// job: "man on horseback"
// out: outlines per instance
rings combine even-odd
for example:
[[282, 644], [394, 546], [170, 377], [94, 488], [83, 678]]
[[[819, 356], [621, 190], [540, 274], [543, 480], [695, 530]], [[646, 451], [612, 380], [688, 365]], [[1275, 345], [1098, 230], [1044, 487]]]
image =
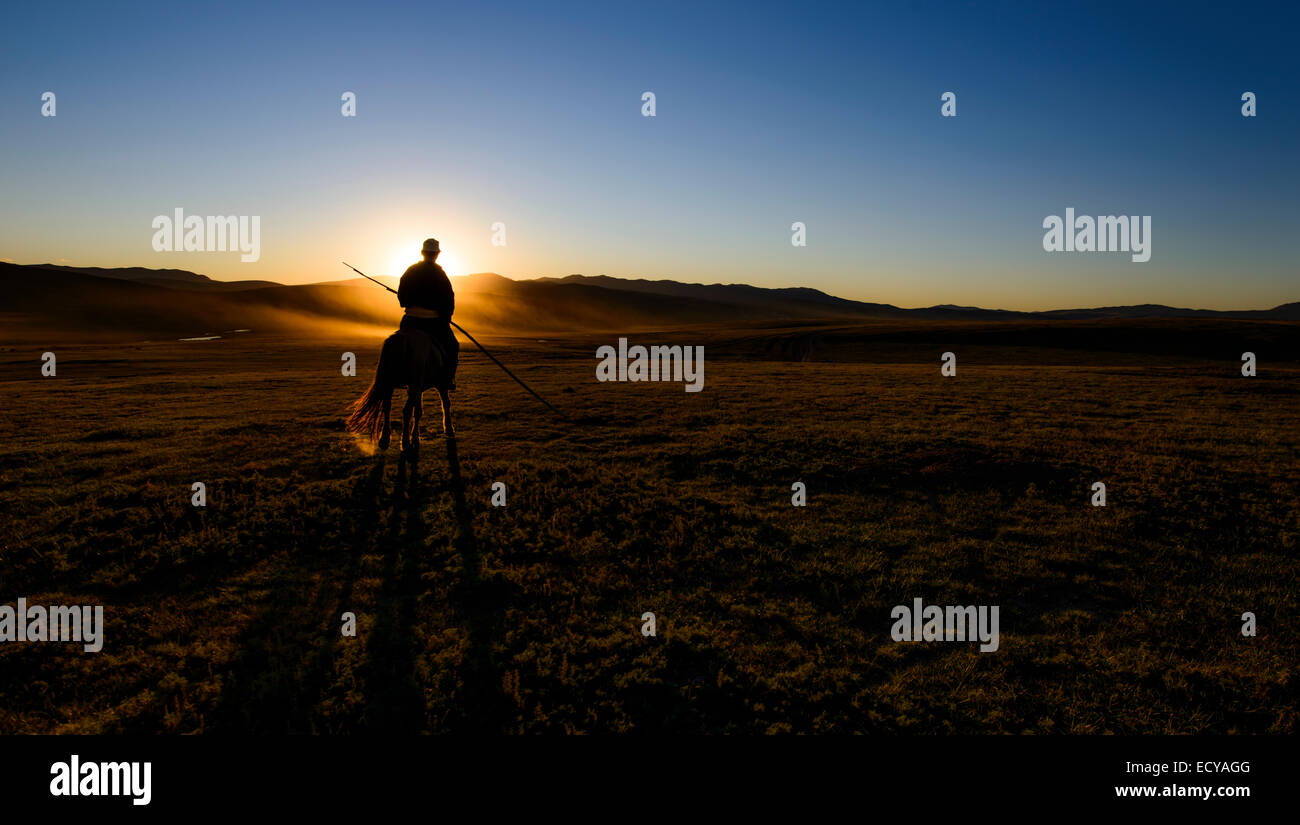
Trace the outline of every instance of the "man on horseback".
[[[439, 241], [431, 238], [424, 242], [422, 250], [424, 260], [409, 267], [402, 276], [396, 293], [405, 313], [396, 332], [384, 339], [374, 379], [368, 389], [350, 406], [346, 427], [348, 431], [376, 440], [381, 451], [387, 449], [391, 432], [390, 415], [394, 389], [407, 388], [407, 399], [403, 410], [402, 433], [403, 454], [418, 455], [424, 390], [432, 387], [437, 389], [442, 407], [443, 434], [449, 439], [455, 439], [448, 391], [454, 388], [454, 377], [458, 362], [459, 344], [451, 330], [455, 299], [449, 278], [436, 261], [440, 251]], [[523, 382], [462, 329], [463, 333], [490, 359], [540, 401], [559, 415], [563, 415]], [[343, 262], [368, 280], [376, 280]]]
[[398, 328], [403, 331], [417, 330], [426, 333], [443, 354], [445, 389], [454, 389], [455, 372], [458, 364], [459, 344], [450, 326], [455, 304], [454, 290], [446, 273], [436, 262], [440, 249], [439, 242], [431, 237], [425, 241], [422, 248], [423, 260], [409, 267], [401, 277], [397, 291], [399, 304], [406, 310]]

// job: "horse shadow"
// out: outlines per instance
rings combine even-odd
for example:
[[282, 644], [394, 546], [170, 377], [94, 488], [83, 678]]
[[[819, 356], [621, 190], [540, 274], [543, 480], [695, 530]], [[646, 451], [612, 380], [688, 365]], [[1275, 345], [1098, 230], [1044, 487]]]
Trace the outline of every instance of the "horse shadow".
[[399, 462], [394, 504], [385, 529], [379, 536], [383, 558], [373, 624], [368, 632], [365, 662], [361, 669], [365, 692], [363, 727], [370, 730], [416, 732], [427, 726], [423, 695], [415, 671], [416, 648], [415, 643], [416, 606], [421, 592], [420, 575], [429, 530], [422, 513], [422, 484], [418, 463], [404, 456]]
[[448, 480], [457, 527], [453, 546], [460, 556], [463, 575], [452, 591], [451, 601], [466, 630], [469, 642], [467, 654], [462, 661], [458, 677], [465, 688], [464, 701], [448, 718], [448, 730], [460, 732], [503, 733], [514, 711], [505, 698], [503, 687], [503, 670], [493, 653], [493, 641], [501, 631], [501, 618], [508, 600], [508, 585], [496, 576], [483, 578], [479, 542], [473, 528], [473, 516], [466, 499], [465, 483], [458, 458], [457, 442], [454, 437], [445, 439], [449, 476]]
[[480, 543], [475, 531], [455, 438], [446, 441], [447, 474], [445, 488], [450, 494], [454, 524], [452, 551], [458, 555], [462, 571], [450, 588], [449, 603], [456, 621], [464, 627], [469, 645], [457, 672], [459, 704], [449, 710], [434, 724], [417, 676], [417, 605], [428, 586], [422, 579], [422, 573], [431, 572], [430, 527], [424, 516], [425, 506], [437, 486], [426, 483], [419, 454], [404, 454], [399, 462], [393, 493], [395, 502], [383, 538], [385, 545], [381, 588], [364, 671], [366, 687], [364, 728], [381, 731], [499, 733], [505, 729], [511, 711], [502, 688], [503, 671], [493, 653], [493, 642], [501, 632], [500, 618], [507, 598], [501, 580], [483, 574]]

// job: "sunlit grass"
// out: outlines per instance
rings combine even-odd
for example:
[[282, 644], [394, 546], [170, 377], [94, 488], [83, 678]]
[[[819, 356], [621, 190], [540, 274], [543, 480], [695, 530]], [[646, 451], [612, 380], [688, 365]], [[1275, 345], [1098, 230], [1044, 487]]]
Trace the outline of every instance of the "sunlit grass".
[[[0, 732], [486, 730], [519, 731], [1296, 732], [1296, 548], [1300, 380], [1282, 369], [1248, 382], [1204, 365], [998, 366], [964, 357], [958, 379], [940, 380], [935, 364], [803, 364], [710, 360], [704, 393], [686, 394], [680, 384], [595, 384], [592, 357], [551, 345], [502, 350], [519, 375], [578, 419], [563, 424], [468, 347], [454, 404], [459, 437], [453, 466], [430, 402], [420, 473], [400, 477], [395, 445], [381, 463], [342, 431], [342, 410], [368, 383], [378, 343], [286, 344], [256, 339], [68, 354], [57, 381], [9, 380], [0, 461], [0, 598], [107, 605], [106, 652], [90, 656], [63, 645], [0, 645]], [[888, 609], [917, 595], [932, 603], [1002, 605], [1002, 649], [989, 655], [962, 644], [893, 644]], [[358, 378], [340, 376], [339, 352], [357, 349]], [[1259, 636], [1243, 639], [1239, 616], [1249, 609], [1259, 616]], [[208, 484], [209, 508], [189, 507], [189, 484]], [[341, 612], [359, 615], [359, 638], [339, 637]], [[1089, 507], [1090, 484], [1107, 482], [1109, 507]], [[492, 482], [508, 484], [508, 508], [489, 507]], [[808, 508], [790, 507], [790, 483], [807, 483]], [[657, 613], [659, 637], [641, 637], [639, 616]]]

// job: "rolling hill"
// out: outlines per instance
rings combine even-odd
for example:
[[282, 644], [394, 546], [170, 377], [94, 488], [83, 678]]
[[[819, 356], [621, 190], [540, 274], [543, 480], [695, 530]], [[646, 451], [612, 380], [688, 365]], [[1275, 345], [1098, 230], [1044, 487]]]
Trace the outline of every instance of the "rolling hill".
[[[1025, 312], [944, 305], [913, 309], [844, 299], [805, 287], [771, 289], [742, 284], [701, 284], [594, 276], [513, 280], [489, 272], [452, 278], [457, 292], [457, 321], [480, 329], [527, 333], [606, 330], [664, 330], [702, 325], [744, 326], [923, 321], [1090, 321], [1152, 319], [1227, 319], [1261, 321], [1300, 320], [1300, 303], [1289, 303], [1270, 310], [1219, 311], [1151, 305]], [[0, 288], [5, 296], [3, 321], [13, 329], [72, 328], [90, 334], [195, 335], [236, 328], [264, 331], [309, 331], [325, 326], [351, 323], [392, 329], [401, 313], [393, 297], [362, 278], [304, 285], [284, 285], [266, 281], [220, 282], [186, 270], [131, 268], [110, 269], [0, 263]]]

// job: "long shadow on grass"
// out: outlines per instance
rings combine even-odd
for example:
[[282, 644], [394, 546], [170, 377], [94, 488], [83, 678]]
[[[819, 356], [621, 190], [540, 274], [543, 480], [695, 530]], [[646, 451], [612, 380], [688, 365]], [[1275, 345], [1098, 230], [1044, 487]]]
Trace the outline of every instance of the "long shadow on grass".
[[420, 564], [425, 554], [428, 528], [422, 516], [424, 488], [417, 458], [404, 456], [399, 463], [395, 497], [407, 509], [403, 521], [401, 507], [395, 506], [384, 538], [384, 558], [381, 587], [374, 625], [369, 632], [366, 661], [362, 670], [365, 686], [365, 715], [362, 726], [368, 730], [401, 733], [420, 732], [428, 727], [423, 694], [417, 681], [414, 664], [417, 652], [414, 642], [417, 603], [420, 593]]
[[446, 720], [449, 731], [494, 733], [503, 732], [512, 709], [507, 706], [502, 687], [502, 670], [492, 654], [492, 639], [496, 636], [508, 596], [498, 579], [482, 579], [478, 541], [473, 529], [473, 519], [465, 498], [465, 483], [461, 473], [455, 438], [446, 439], [449, 475], [455, 516], [458, 524], [455, 546], [461, 557], [464, 578], [453, 587], [451, 598], [458, 614], [466, 627], [470, 647], [462, 663], [460, 676], [464, 700]]

